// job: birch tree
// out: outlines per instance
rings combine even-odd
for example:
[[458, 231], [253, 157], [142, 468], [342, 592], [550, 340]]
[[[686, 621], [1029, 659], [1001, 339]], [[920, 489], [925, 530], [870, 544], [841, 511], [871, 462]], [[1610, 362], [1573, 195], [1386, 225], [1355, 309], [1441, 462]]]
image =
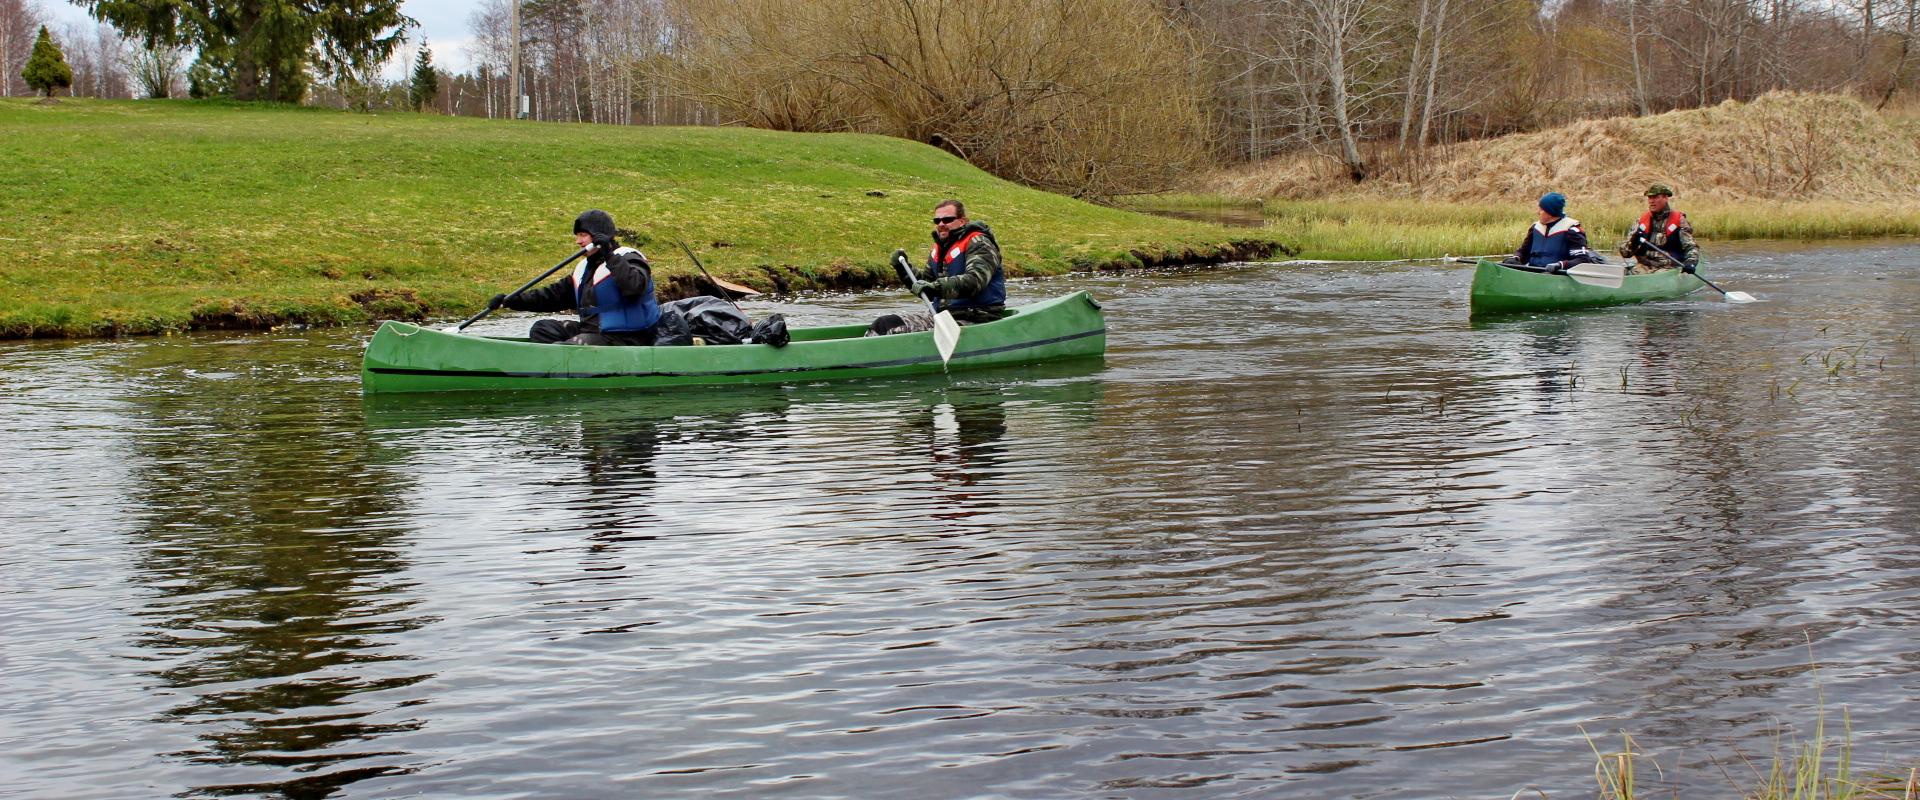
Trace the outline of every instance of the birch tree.
[[27, 0], [0, 0], [0, 71], [0, 96], [12, 96], [25, 95], [31, 92], [21, 75], [34, 44], [36, 32], [43, 23], [41, 13]]

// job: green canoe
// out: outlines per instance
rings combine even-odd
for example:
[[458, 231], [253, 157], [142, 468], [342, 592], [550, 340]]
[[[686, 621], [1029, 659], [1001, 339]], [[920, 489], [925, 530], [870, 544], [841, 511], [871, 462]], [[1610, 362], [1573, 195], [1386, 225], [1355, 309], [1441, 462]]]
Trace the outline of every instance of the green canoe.
[[[641, 388], [808, 381], [941, 372], [943, 367], [930, 332], [864, 338], [865, 324], [793, 329], [788, 346], [748, 345], [658, 347], [597, 347], [533, 344], [523, 339], [492, 338], [446, 332], [390, 320], [377, 329], [363, 357], [362, 381], [364, 393], [597, 388]], [[994, 322], [964, 326], [948, 370], [1103, 356], [1106, 328], [1100, 307], [1085, 291], [1013, 309], [1013, 314]]]
[[1626, 275], [1620, 288], [1590, 285], [1563, 274], [1549, 274], [1503, 266], [1496, 262], [1482, 259], [1477, 264], [1471, 288], [1470, 303], [1471, 313], [1478, 314], [1599, 307], [1683, 297], [1705, 287], [1702, 281], [1677, 269], [1641, 275]]

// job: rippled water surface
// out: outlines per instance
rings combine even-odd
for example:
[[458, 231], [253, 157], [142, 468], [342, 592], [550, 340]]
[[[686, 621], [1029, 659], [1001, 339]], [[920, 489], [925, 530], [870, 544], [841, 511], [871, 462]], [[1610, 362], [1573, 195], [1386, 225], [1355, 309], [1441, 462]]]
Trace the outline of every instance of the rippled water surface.
[[[1888, 243], [1836, 248], [1723, 248], [1713, 277], [1768, 302], [1734, 307], [1714, 299], [1470, 322], [1464, 266], [1264, 266], [1017, 283], [1017, 300], [1087, 288], [1105, 303], [1111, 334], [1106, 363], [892, 381], [646, 394], [555, 393], [362, 399], [356, 369], [366, 330], [73, 343], [0, 343], [0, 620], [0, 796], [72, 798], [188, 796], [383, 797], [1506, 797], [1531, 784], [1561, 798], [1592, 795], [1593, 751], [1630, 732], [1660, 767], [1641, 766], [1643, 785], [1733, 794], [1720, 765], [1769, 752], [1776, 728], [1808, 736], [1821, 708], [1851, 715], [1856, 768], [1913, 764], [1920, 751], [1920, 474], [1915, 332], [1920, 332], [1920, 245]], [[751, 305], [809, 323], [854, 321], [906, 303], [875, 295]], [[525, 316], [482, 324], [502, 333], [524, 327]]]

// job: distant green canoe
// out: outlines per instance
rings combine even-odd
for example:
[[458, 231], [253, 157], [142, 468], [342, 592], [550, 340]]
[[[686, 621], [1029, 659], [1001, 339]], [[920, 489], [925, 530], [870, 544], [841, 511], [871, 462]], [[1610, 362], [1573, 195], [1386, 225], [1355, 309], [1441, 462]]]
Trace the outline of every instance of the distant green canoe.
[[1590, 285], [1563, 274], [1549, 274], [1503, 266], [1496, 262], [1482, 259], [1477, 264], [1470, 295], [1471, 314], [1586, 308], [1626, 304], [1683, 297], [1705, 287], [1702, 281], [1677, 269], [1642, 275], [1626, 275], [1620, 288]]
[[[864, 338], [865, 324], [791, 329], [792, 343], [780, 348], [762, 344], [664, 347], [594, 347], [534, 344], [522, 339], [493, 338], [445, 332], [403, 322], [388, 321], [375, 332], [363, 358], [362, 380], [364, 393], [596, 388], [617, 389], [812, 381], [941, 372], [943, 367], [930, 332]], [[994, 322], [964, 326], [948, 370], [1103, 356], [1106, 330], [1100, 306], [1084, 291], [1014, 309], [1012, 314]]]

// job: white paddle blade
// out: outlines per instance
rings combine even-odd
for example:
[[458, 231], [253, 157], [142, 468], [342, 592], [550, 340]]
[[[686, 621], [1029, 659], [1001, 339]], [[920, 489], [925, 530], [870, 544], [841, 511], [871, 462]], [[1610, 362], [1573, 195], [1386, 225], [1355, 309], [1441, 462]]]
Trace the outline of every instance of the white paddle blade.
[[1624, 283], [1624, 268], [1619, 265], [1583, 264], [1569, 268], [1566, 274], [1575, 281], [1583, 284], [1608, 288], [1621, 288]]
[[944, 368], [954, 354], [961, 331], [959, 324], [948, 311], [942, 310], [933, 317], [933, 338]]
[[1727, 292], [1724, 296], [1725, 300], [1731, 303], [1749, 303], [1760, 302], [1760, 299], [1744, 292], [1737, 291]]

